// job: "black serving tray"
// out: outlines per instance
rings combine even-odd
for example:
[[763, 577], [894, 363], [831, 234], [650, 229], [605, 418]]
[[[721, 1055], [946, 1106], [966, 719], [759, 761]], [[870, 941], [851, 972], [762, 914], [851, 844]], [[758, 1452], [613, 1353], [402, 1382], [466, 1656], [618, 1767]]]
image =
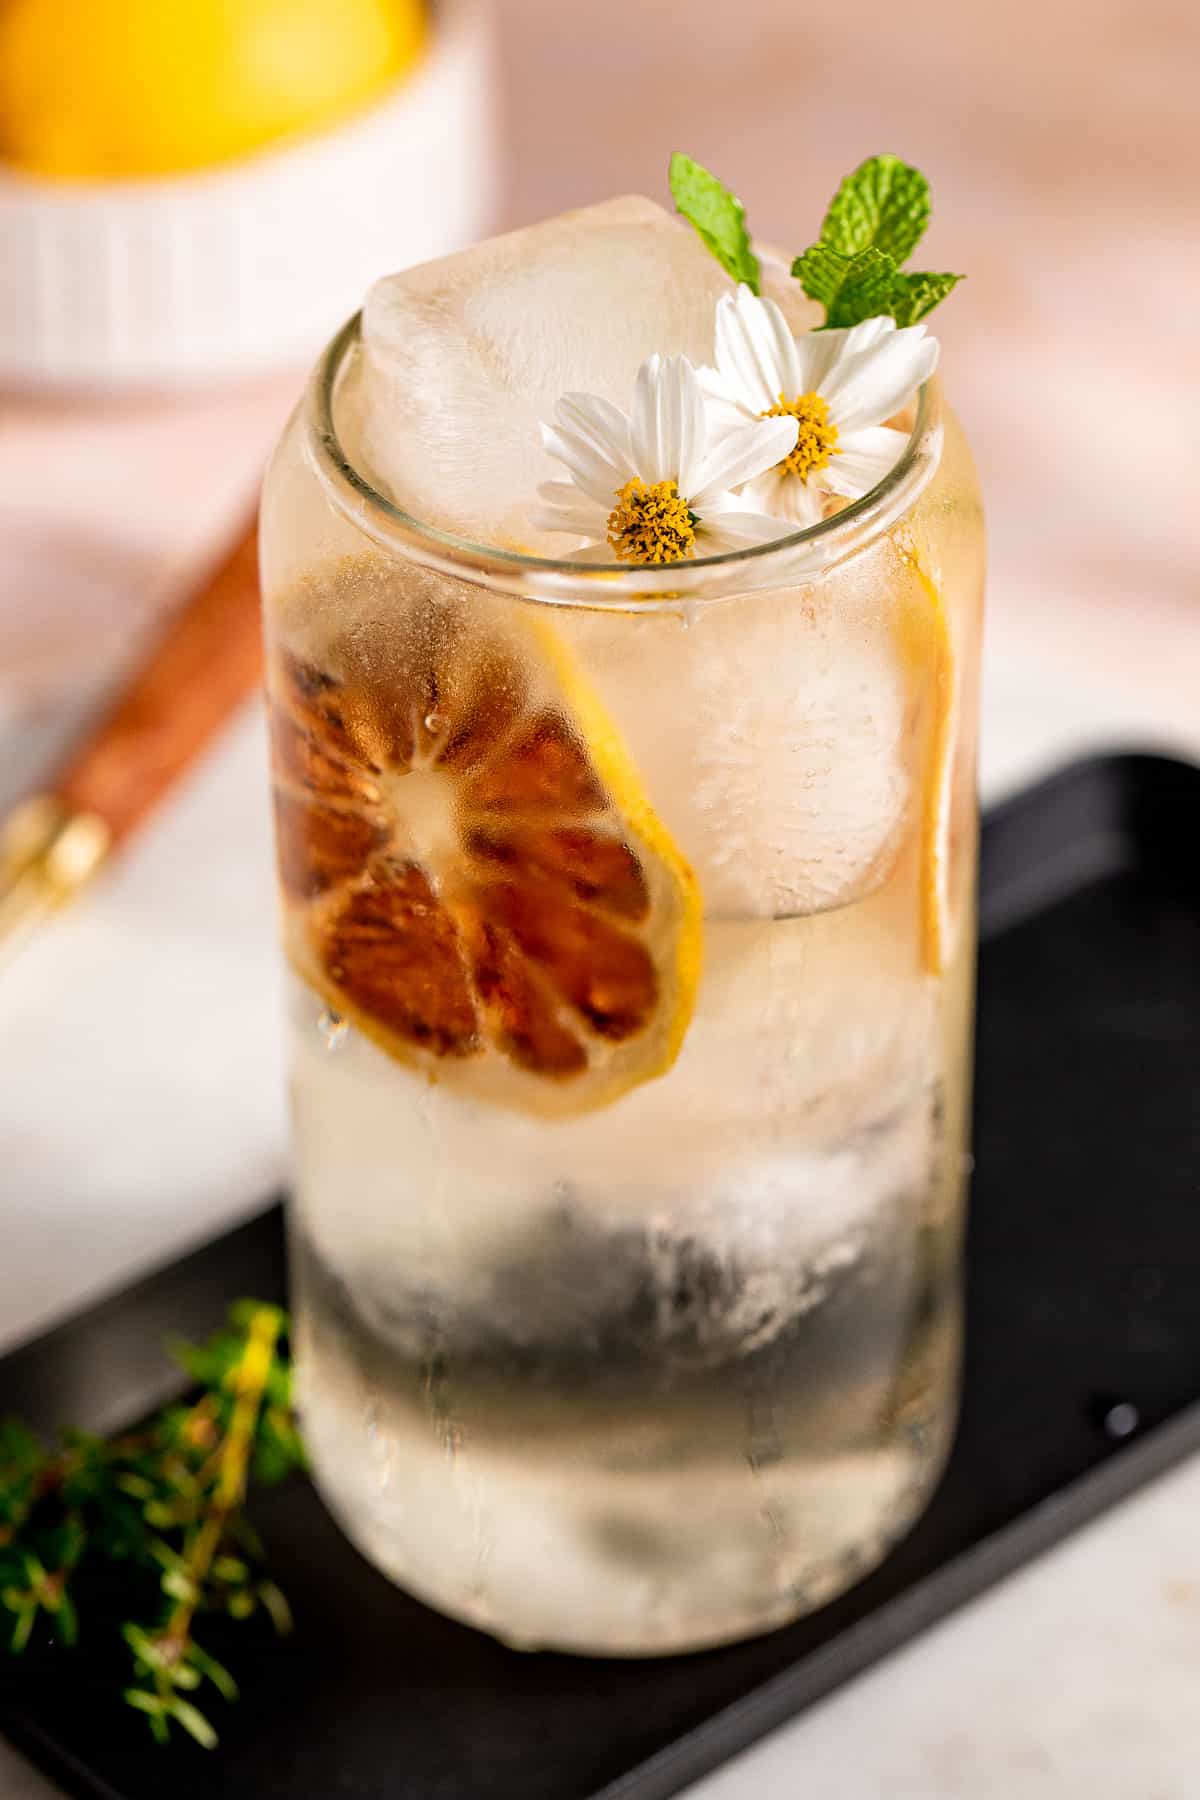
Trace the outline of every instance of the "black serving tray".
[[[217, 1752], [152, 1746], [140, 1720], [112, 1701], [116, 1659], [95, 1619], [87, 1651], [30, 1666], [0, 1657], [0, 1714], [7, 1732], [74, 1794], [122, 1800], [478, 1800], [663, 1800], [1200, 1445], [1200, 880], [1200, 769], [1152, 756], [1118, 756], [1071, 767], [993, 813], [984, 833], [975, 1185], [969, 1261], [969, 1327], [963, 1423], [947, 1476], [924, 1519], [875, 1574], [817, 1615], [767, 1637], [715, 1653], [638, 1663], [520, 1655], [433, 1613], [381, 1580], [339, 1535], [311, 1488], [300, 1482], [257, 1500], [254, 1513], [297, 1617], [295, 1636], [279, 1643], [244, 1627], [226, 1651], [244, 1685], [239, 1706], [210, 1706], [223, 1738]], [[173, 1389], [157, 1346], [167, 1331], [207, 1332], [238, 1293], [283, 1294], [280, 1216], [276, 1208], [12, 1354], [0, 1364], [0, 1410], [109, 1428], [136, 1419]]]

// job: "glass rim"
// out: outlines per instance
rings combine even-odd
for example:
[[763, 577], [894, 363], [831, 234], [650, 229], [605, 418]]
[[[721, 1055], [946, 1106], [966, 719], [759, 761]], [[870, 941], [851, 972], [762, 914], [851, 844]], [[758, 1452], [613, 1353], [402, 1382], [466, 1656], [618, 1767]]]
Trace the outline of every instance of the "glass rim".
[[939, 466], [943, 438], [940, 385], [935, 375], [919, 388], [914, 423], [899, 459], [876, 486], [828, 518], [765, 543], [667, 565], [606, 565], [547, 557], [480, 544], [420, 520], [383, 495], [352, 462], [340, 441], [335, 418], [337, 384], [347, 359], [361, 343], [361, 310], [342, 326], [321, 354], [308, 384], [304, 404], [306, 446], [311, 465], [335, 508], [374, 542], [400, 558], [469, 583], [551, 605], [622, 610], [633, 600], [638, 610], [667, 609], [769, 588], [806, 585], [876, 540], [911, 508]]

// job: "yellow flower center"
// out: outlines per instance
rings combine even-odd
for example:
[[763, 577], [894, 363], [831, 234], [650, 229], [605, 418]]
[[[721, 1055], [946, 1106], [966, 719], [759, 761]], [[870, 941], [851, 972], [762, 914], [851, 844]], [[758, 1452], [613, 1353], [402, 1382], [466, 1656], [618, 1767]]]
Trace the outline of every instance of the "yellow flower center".
[[681, 561], [694, 553], [696, 520], [673, 479], [648, 484], [639, 477], [633, 477], [616, 493], [617, 504], [609, 514], [607, 540], [619, 560], [644, 564], [660, 564]]
[[800, 423], [796, 446], [778, 466], [780, 470], [790, 472], [806, 484], [809, 474], [825, 467], [838, 444], [839, 434], [836, 426], [830, 423], [828, 402], [818, 393], [813, 390], [788, 401], [781, 391], [777, 402], [760, 417], [794, 417]]

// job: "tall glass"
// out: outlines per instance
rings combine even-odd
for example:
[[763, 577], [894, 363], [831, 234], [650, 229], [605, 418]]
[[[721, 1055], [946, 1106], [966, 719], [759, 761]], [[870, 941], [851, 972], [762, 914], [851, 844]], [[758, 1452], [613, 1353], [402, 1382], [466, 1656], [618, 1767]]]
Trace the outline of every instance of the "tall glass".
[[303, 1419], [318, 1485], [350, 1536], [389, 1575], [434, 1605], [522, 1646], [628, 1655], [694, 1649], [774, 1627], [826, 1601], [870, 1569], [919, 1514], [939, 1476], [954, 1428], [960, 1349], [960, 1252], [969, 1084], [976, 823], [974, 765], [983, 551], [980, 501], [968, 448], [933, 383], [918, 396], [904, 458], [874, 493], [782, 544], [658, 570], [552, 562], [467, 544], [409, 518], [368, 486], [339, 440], [338, 394], [360, 351], [355, 321], [333, 343], [273, 460], [260, 525], [283, 926], [288, 956], [296, 1173], [290, 1232]]

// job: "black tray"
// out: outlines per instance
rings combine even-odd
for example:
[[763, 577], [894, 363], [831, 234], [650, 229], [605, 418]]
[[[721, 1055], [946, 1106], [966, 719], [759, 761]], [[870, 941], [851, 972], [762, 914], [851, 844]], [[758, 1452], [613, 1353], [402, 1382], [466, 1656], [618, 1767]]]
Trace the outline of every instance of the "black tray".
[[[255, 1513], [298, 1620], [294, 1638], [261, 1650], [244, 1638], [228, 1650], [244, 1685], [240, 1705], [211, 1707], [223, 1735], [219, 1751], [153, 1748], [140, 1721], [111, 1702], [112, 1663], [94, 1650], [40, 1672], [0, 1658], [0, 1714], [9, 1733], [75, 1794], [115, 1800], [192, 1800], [663, 1800], [1200, 1444], [1200, 1232], [1200, 770], [1156, 757], [1122, 756], [1072, 767], [994, 813], [985, 827], [975, 1176], [965, 1414], [950, 1469], [926, 1517], [876, 1574], [816, 1616], [758, 1641], [694, 1657], [639, 1663], [519, 1655], [434, 1614], [380, 1580], [337, 1533], [311, 1489], [301, 1483], [264, 1497]], [[0, 1362], [0, 1410], [109, 1427], [141, 1416], [173, 1383], [154, 1347], [166, 1331], [205, 1332], [237, 1293], [281, 1294], [283, 1286], [279, 1214], [271, 1211]]]

